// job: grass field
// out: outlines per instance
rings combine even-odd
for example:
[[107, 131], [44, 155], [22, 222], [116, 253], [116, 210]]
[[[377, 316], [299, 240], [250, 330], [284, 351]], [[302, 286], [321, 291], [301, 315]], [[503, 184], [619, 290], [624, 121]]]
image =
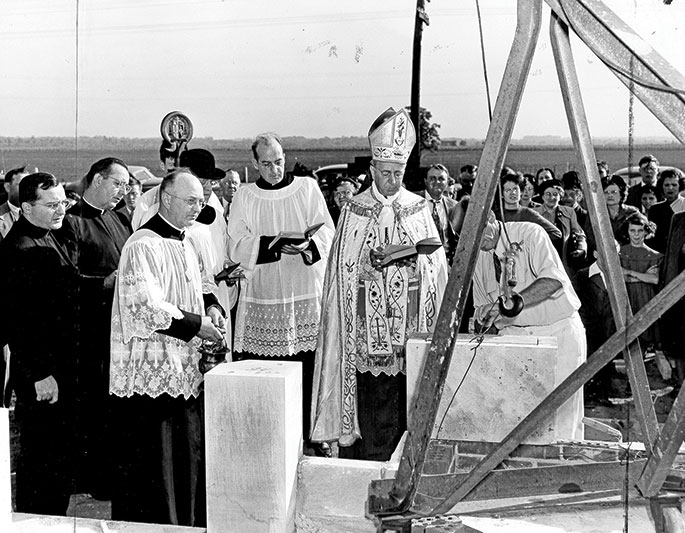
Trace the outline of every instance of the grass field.
[[[25, 164], [54, 174], [59, 178], [69, 182], [77, 177], [82, 177], [93, 162], [105, 156], [117, 156], [129, 164], [146, 166], [156, 174], [160, 174], [156, 151], [144, 150], [132, 150], [120, 152], [104, 150], [82, 150], [77, 153], [60, 150], [37, 150], [3, 148], [0, 163], [5, 170]], [[540, 167], [550, 167], [558, 174], [577, 166], [575, 151], [571, 149], [523, 149], [515, 148], [508, 152], [505, 164], [523, 172], [533, 172]], [[368, 150], [290, 150], [286, 147], [287, 168], [291, 169], [297, 160], [313, 169], [330, 164], [354, 162], [354, 157], [368, 155]], [[425, 153], [422, 157], [422, 164], [443, 163], [453, 175], [458, 174], [458, 168], [465, 164], [478, 164], [481, 152], [475, 149], [442, 149], [434, 153]], [[634, 165], [643, 154], [653, 153], [663, 164], [685, 169], [685, 150], [681, 146], [640, 146], [634, 150]], [[225, 169], [230, 168], [239, 170], [242, 176], [246, 167], [251, 181], [257, 176], [251, 165], [249, 146], [242, 150], [214, 150], [218, 166]], [[628, 149], [597, 149], [596, 156], [606, 161], [613, 170], [628, 166]]]

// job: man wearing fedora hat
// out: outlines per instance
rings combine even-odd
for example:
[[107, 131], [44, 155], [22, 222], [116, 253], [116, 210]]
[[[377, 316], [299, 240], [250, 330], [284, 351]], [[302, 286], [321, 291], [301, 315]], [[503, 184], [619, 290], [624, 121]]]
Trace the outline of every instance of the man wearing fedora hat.
[[[189, 169], [198, 179], [202, 186], [205, 204], [195, 224], [187, 230], [187, 235], [201, 261], [203, 280], [204, 285], [212, 286], [222, 307], [227, 311], [233, 308], [237, 298], [237, 287], [221, 283], [217, 286], [214, 282], [214, 276], [223, 270], [224, 264], [228, 261], [227, 246], [226, 221], [222, 215], [223, 207], [219, 199], [211, 188], [226, 176], [226, 172], [216, 167], [214, 155], [208, 150], [200, 148], [184, 150], [180, 156], [179, 163], [180, 167]], [[160, 186], [149, 190], [140, 197], [133, 215], [132, 227], [136, 230], [156, 214], [159, 208]], [[226, 326], [226, 342], [231, 352], [232, 328], [228, 320]]]

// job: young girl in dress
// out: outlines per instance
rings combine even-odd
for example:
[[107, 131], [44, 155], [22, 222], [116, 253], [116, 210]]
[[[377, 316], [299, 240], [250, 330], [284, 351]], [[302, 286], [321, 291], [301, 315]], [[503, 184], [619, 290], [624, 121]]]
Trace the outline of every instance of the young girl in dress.
[[[626, 219], [622, 229], [629, 242], [620, 249], [620, 259], [631, 307], [634, 314], [648, 302], [657, 293], [659, 266], [664, 255], [647, 246], [644, 241], [655, 233], [655, 226], [642, 213], [634, 213]], [[654, 352], [660, 341], [658, 321], [640, 336], [640, 340], [647, 352]]]

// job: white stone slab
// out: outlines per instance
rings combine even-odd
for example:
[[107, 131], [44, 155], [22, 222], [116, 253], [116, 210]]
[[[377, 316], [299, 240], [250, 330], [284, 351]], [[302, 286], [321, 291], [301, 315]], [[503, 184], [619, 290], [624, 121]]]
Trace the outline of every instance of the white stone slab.
[[10, 465], [10, 444], [9, 421], [9, 410], [5, 408], [0, 408], [0, 531], [9, 531], [12, 519], [11, 516], [12, 511], [11, 490]]
[[205, 412], [207, 472], [208, 533], [253, 532], [292, 532], [294, 528], [298, 461], [302, 451], [302, 388], [301, 363], [284, 361], [242, 361], [219, 365], [205, 376]]
[[[557, 343], [555, 337], [507, 336], [485, 336], [474, 357], [473, 335], [459, 335], [455, 348], [436, 419], [433, 436], [448, 439], [499, 442], [553, 390], [556, 384]], [[421, 377], [424, 362], [430, 346], [430, 340], [420, 339], [410, 339], [407, 344], [407, 380], [408, 422], [411, 428], [411, 407], [415, 396], [417, 380]], [[555, 414], [550, 418], [524, 442], [529, 443], [548, 443], [568, 436], [561, 422]], [[442, 429], [437, 431], [443, 416]], [[466, 379], [458, 386], [466, 372]], [[473, 362], [467, 374], [467, 369], [473, 358]]]

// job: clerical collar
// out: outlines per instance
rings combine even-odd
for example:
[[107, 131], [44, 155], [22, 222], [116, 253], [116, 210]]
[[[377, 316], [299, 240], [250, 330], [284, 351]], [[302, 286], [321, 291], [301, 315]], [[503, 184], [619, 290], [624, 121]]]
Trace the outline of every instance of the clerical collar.
[[19, 218], [15, 224], [21, 228], [23, 233], [32, 238], [42, 238], [46, 236], [50, 231], [49, 229], [43, 228], [37, 226], [32, 223], [22, 215]]
[[185, 232], [172, 224], [160, 214], [157, 213], [146, 222], [141, 228], [147, 229], [156, 233], [162, 237], [181, 241], [185, 238]]
[[294, 176], [290, 173], [285, 173], [285, 174], [282, 180], [275, 184], [270, 183], [261, 177], [255, 182], [258, 188], [268, 190], [276, 190], [284, 188], [291, 184], [293, 182]]
[[100, 208], [96, 207], [89, 202], [84, 198], [82, 198], [84, 205], [91, 209], [96, 211], [99, 214], [103, 214], [105, 210]]
[[385, 197], [385, 196], [381, 194], [376, 185], [375, 182], [372, 182], [371, 187], [372, 192], [375, 199], [385, 206], [390, 206], [398, 197], [401, 191], [401, 189], [395, 194], [389, 197]]

